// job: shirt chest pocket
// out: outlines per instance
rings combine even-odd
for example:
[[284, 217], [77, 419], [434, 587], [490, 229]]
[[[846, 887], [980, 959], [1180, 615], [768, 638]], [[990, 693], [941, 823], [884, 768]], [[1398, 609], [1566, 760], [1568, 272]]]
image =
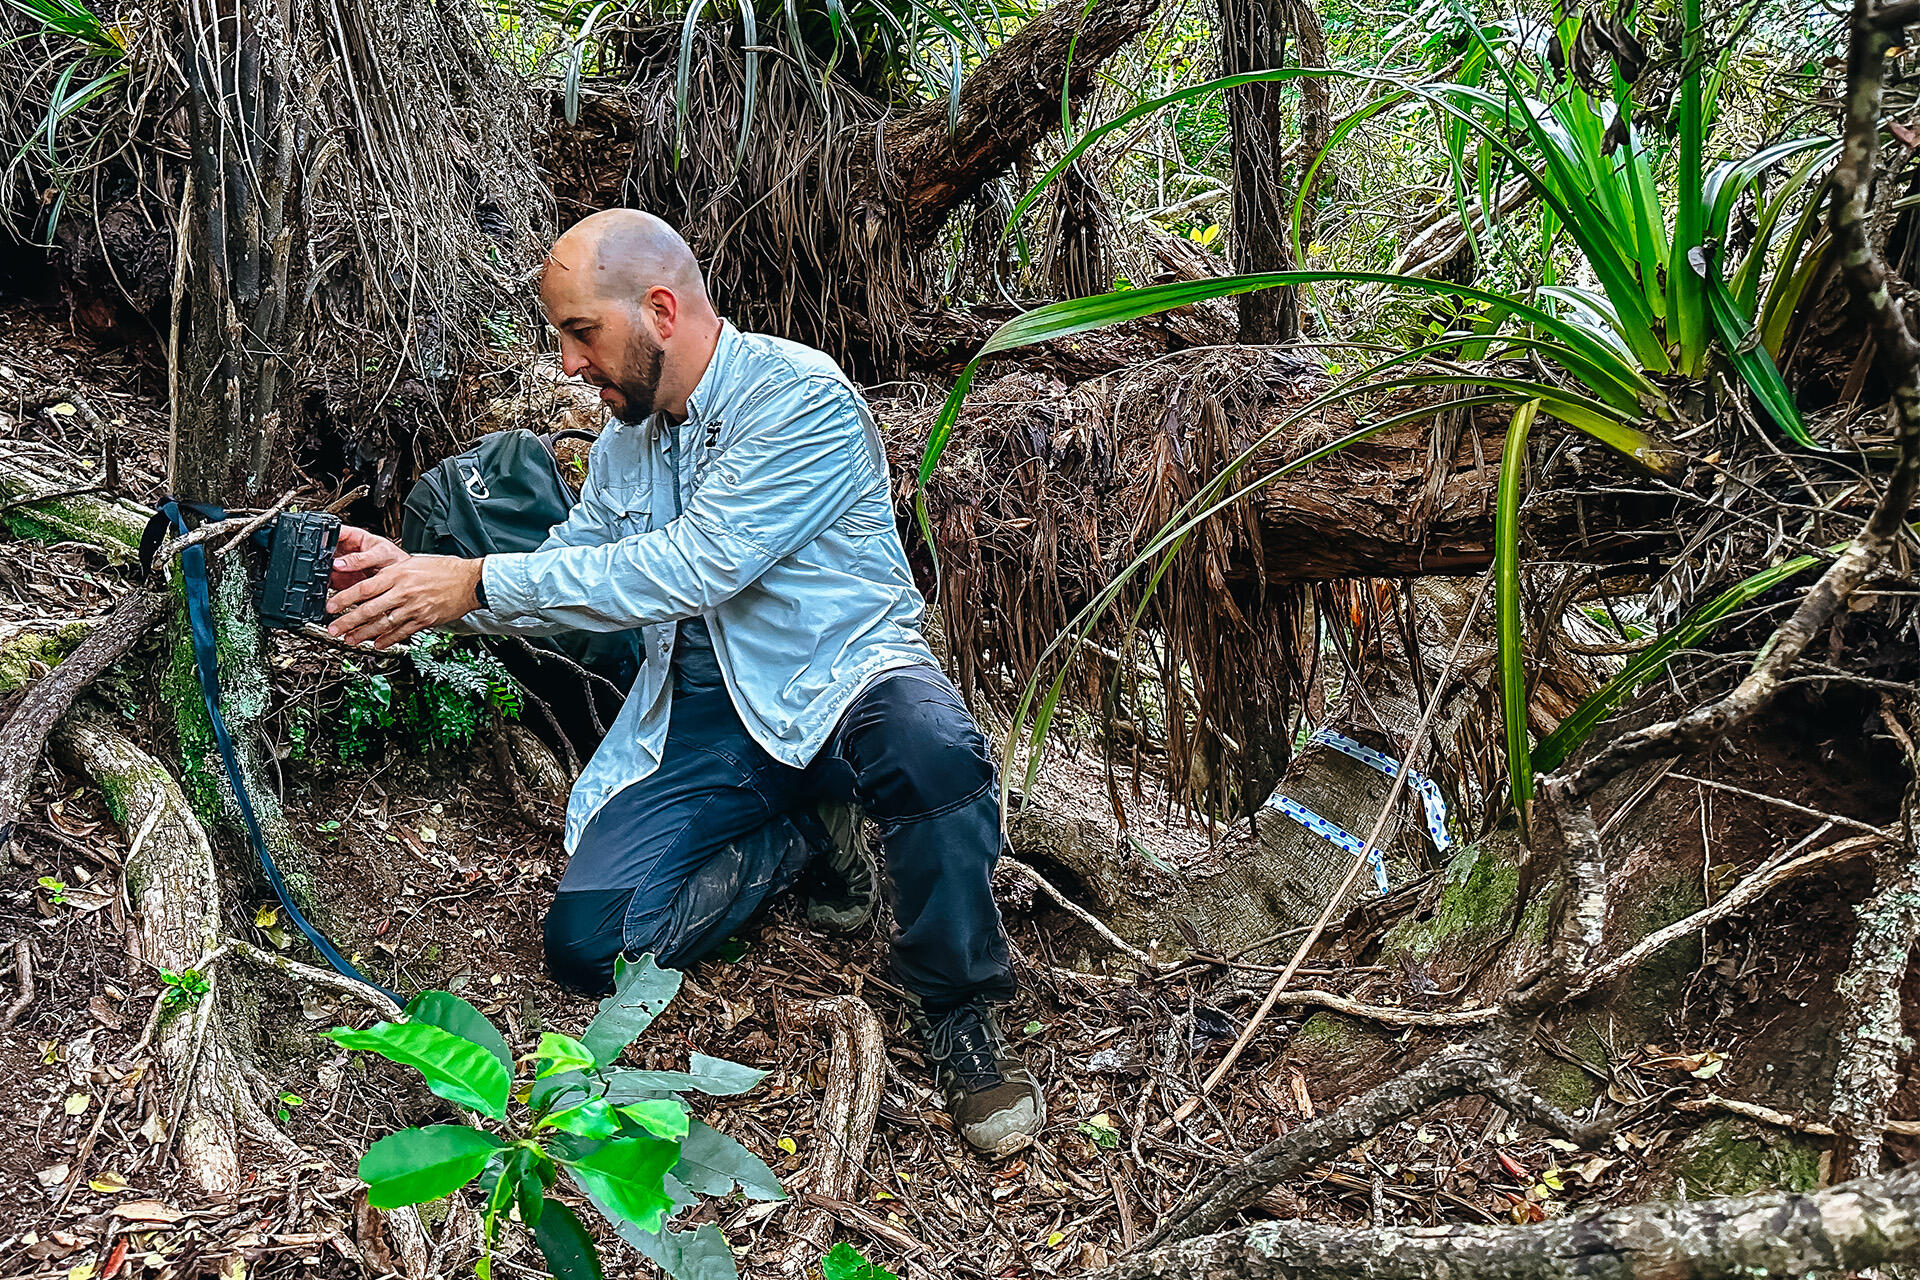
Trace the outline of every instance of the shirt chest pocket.
[[613, 518], [616, 535], [622, 537], [651, 531], [654, 527], [652, 513], [653, 503], [651, 495], [640, 488], [624, 493], [607, 493], [605, 500]]

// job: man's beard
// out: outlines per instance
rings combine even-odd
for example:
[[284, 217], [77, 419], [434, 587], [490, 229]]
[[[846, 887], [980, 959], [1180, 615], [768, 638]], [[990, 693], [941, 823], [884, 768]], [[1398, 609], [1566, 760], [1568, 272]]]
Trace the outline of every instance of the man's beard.
[[621, 421], [638, 422], [654, 414], [665, 349], [643, 330], [636, 330], [633, 334], [624, 354], [625, 375], [610, 384], [623, 400], [617, 408]]

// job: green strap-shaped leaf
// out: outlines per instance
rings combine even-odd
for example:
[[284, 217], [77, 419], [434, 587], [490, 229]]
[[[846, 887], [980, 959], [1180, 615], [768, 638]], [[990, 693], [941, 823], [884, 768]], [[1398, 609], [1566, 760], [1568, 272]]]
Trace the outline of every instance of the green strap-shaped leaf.
[[1506, 753], [1511, 794], [1524, 826], [1530, 820], [1534, 773], [1530, 755], [1527, 716], [1526, 657], [1521, 622], [1521, 596], [1519, 548], [1519, 509], [1528, 435], [1541, 403], [1535, 399], [1522, 404], [1512, 417], [1504, 448], [1496, 501], [1495, 566], [1498, 653]]
[[512, 1054], [503, 1036], [472, 1004], [447, 991], [424, 991], [409, 1001], [404, 1011], [409, 1021], [436, 1026], [454, 1035], [488, 1049], [511, 1075], [513, 1064]]
[[651, 955], [643, 955], [637, 963], [616, 960], [615, 991], [600, 1003], [598, 1012], [581, 1037], [582, 1044], [602, 1068], [610, 1066], [618, 1057], [670, 1003], [679, 990], [682, 975], [677, 971], [659, 969]]
[[679, 1156], [679, 1146], [673, 1142], [647, 1137], [623, 1137], [594, 1146], [568, 1164], [573, 1175], [593, 1192], [594, 1198], [614, 1216], [634, 1224], [643, 1232], [657, 1232], [664, 1218], [675, 1206], [664, 1185], [665, 1177]]
[[460, 1125], [439, 1125], [402, 1130], [374, 1143], [359, 1162], [358, 1175], [369, 1185], [368, 1200], [375, 1208], [389, 1209], [439, 1199], [467, 1184], [479, 1174], [492, 1154], [504, 1144], [495, 1135]]
[[686, 1106], [675, 1097], [646, 1100], [617, 1108], [619, 1116], [661, 1138], [676, 1139], [685, 1137], [690, 1129]]
[[[1821, 557], [1802, 554], [1743, 580], [1696, 610], [1635, 655], [1623, 669], [1593, 693], [1533, 750], [1533, 763], [1542, 773], [1558, 768], [1604, 718], [1609, 715], [1642, 684], [1657, 675], [1674, 654], [1699, 642], [1733, 613], [1776, 586], [1820, 563]], [[1838, 554], [1848, 545], [1843, 543], [1827, 548], [1828, 554]]]
[[621, 1115], [603, 1099], [593, 1098], [574, 1106], [557, 1110], [543, 1120], [538, 1128], [553, 1127], [588, 1139], [604, 1139], [613, 1137], [621, 1129]]
[[419, 1022], [396, 1023], [382, 1022], [362, 1032], [338, 1027], [326, 1034], [342, 1047], [370, 1051], [420, 1071], [431, 1091], [438, 1096], [502, 1120], [511, 1082], [509, 1072], [489, 1050], [439, 1027]]
[[534, 1229], [535, 1242], [555, 1280], [604, 1280], [604, 1275], [594, 1240], [573, 1210], [559, 1200], [545, 1201]]
[[672, 1174], [693, 1191], [706, 1195], [726, 1195], [737, 1185], [749, 1198], [759, 1200], [784, 1200], [786, 1196], [776, 1175], [760, 1160], [734, 1139], [699, 1121], [692, 1121], [686, 1136], [680, 1143], [679, 1161], [672, 1169]]

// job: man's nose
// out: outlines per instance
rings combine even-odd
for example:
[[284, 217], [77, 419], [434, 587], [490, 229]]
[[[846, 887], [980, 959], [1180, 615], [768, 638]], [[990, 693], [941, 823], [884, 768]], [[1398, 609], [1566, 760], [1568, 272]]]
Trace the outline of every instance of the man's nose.
[[582, 370], [588, 366], [589, 362], [585, 355], [576, 349], [571, 349], [570, 344], [562, 344], [561, 350], [562, 366], [564, 374], [570, 377], [579, 376]]

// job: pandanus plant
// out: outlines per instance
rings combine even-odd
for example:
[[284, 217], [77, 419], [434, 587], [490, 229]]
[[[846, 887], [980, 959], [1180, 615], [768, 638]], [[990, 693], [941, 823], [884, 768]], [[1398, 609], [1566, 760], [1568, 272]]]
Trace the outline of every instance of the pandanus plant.
[[[1697, 380], [1724, 366], [1796, 445], [1817, 449], [1773, 360], [1788, 320], [1819, 264], [1817, 178], [1838, 152], [1830, 139], [1800, 138], [1706, 165], [1712, 123], [1698, 0], [1684, 0], [1683, 74], [1670, 136], [1656, 138], [1637, 122], [1633, 80], [1614, 61], [1605, 98], [1590, 92], [1552, 58], [1532, 57], [1502, 30], [1467, 21], [1477, 79], [1433, 84], [1390, 80], [1384, 92], [1336, 129], [1314, 168], [1366, 123], [1388, 112], [1421, 109], [1437, 114], [1450, 138], [1449, 157], [1467, 226], [1466, 192], [1477, 187], [1483, 208], [1493, 208], [1492, 182], [1503, 175], [1526, 182], [1538, 199], [1549, 251], [1569, 244], [1598, 282], [1597, 290], [1548, 281], [1525, 296], [1435, 280], [1364, 271], [1285, 271], [1186, 281], [1064, 301], [1032, 310], [996, 330], [963, 370], [931, 430], [920, 467], [917, 512], [923, 535], [934, 544], [923, 499], [981, 360], [1000, 352], [1252, 290], [1346, 282], [1418, 291], [1451, 299], [1462, 309], [1459, 326], [1341, 380], [1253, 442], [1198, 491], [1064, 628], [1035, 667], [1008, 738], [1003, 787], [1015, 786], [1017, 756], [1025, 750], [1027, 786], [1040, 765], [1042, 743], [1076, 651], [1133, 581], [1147, 575], [1129, 625], [1137, 624], [1157, 583], [1195, 528], [1279, 478], [1367, 437], [1431, 414], [1425, 408], [1376, 419], [1302, 457], [1249, 476], [1254, 457], [1295, 425], [1334, 406], [1398, 387], [1447, 386], [1461, 395], [1449, 408], [1516, 405], [1498, 498], [1496, 581], [1511, 791], [1524, 819], [1533, 776], [1524, 717], [1524, 647], [1519, 621], [1519, 512], [1524, 441], [1536, 413], [1545, 412], [1658, 472], [1673, 472], [1679, 458], [1664, 440], [1683, 415], [1667, 389], [1673, 375]], [[1153, 112], [1247, 84], [1319, 77], [1378, 82], [1381, 75], [1315, 68], [1288, 68], [1222, 77], [1151, 99], [1082, 133], [1017, 205], [1008, 225], [1009, 234], [1042, 191], [1087, 149]], [[1665, 638], [1591, 699], [1546, 746], [1556, 763], [1677, 648]], [[1691, 642], [1747, 599], [1807, 565], [1794, 561], [1741, 586], [1685, 619], [1677, 629]], [[1444, 362], [1531, 355], [1549, 376], [1529, 378]], [[1730, 274], [1724, 257], [1735, 215], [1752, 192], [1754, 233]], [[1760, 174], [1793, 160], [1793, 172], [1762, 199], [1755, 189]], [[1582, 19], [1566, 13], [1550, 33], [1565, 48], [1578, 41]], [[1292, 211], [1296, 251], [1310, 169]], [[1047, 666], [1064, 648], [1068, 658], [1043, 692]]]

